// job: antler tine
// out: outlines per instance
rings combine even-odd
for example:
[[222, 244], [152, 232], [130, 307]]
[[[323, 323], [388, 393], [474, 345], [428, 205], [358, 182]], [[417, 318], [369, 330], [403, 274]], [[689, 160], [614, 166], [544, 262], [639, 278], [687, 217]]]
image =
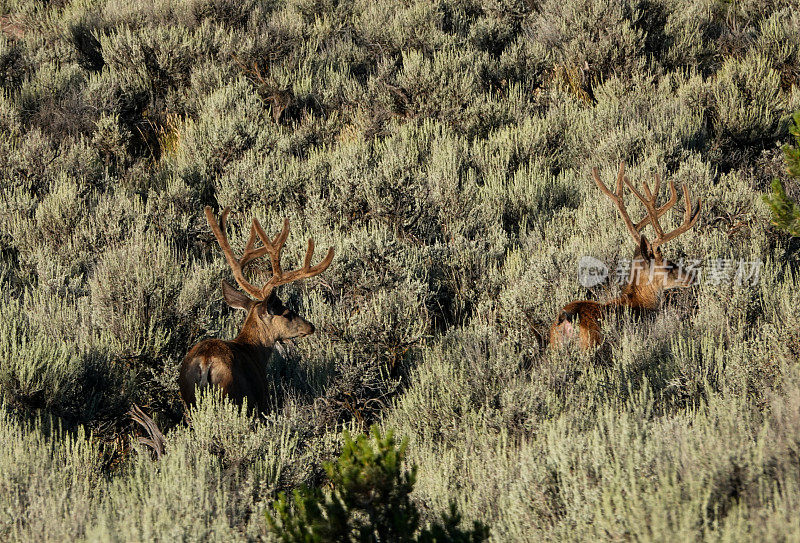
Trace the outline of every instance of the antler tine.
[[282, 250], [288, 237], [289, 229], [288, 218], [285, 218], [282, 232], [278, 234], [272, 241], [255, 218], [253, 221], [253, 226], [261, 240], [266, 251], [270, 254], [272, 269], [272, 276], [268, 282], [260, 289], [261, 295], [265, 298], [276, 284], [283, 276], [283, 272], [280, 264]]
[[272, 242], [273, 245], [278, 245], [282, 248], [286, 241], [288, 237], [289, 231], [289, 219], [284, 217], [284, 222], [282, 230], [275, 238]]
[[256, 223], [257, 232], [263, 243], [269, 248], [269, 252], [273, 260], [273, 275], [261, 290], [261, 294], [265, 299], [275, 287], [306, 278], [312, 277], [325, 271], [332, 261], [334, 254], [334, 250], [330, 248], [325, 258], [317, 265], [311, 266], [314, 250], [314, 244], [313, 239], [309, 239], [303, 266], [299, 269], [286, 273], [282, 271], [280, 264], [280, 256], [289, 232], [289, 223], [287, 217], [284, 221], [283, 231], [270, 241], [263, 229]]
[[625, 182], [628, 187], [641, 202], [644, 206], [647, 212], [649, 221], [655, 230], [657, 239], [663, 236], [663, 232], [658, 221], [658, 214], [654, 205], [655, 199], [646, 182], [647, 181], [642, 181], [643, 189], [646, 195], [642, 195], [629, 180], [626, 176]]
[[[670, 199], [661, 207], [657, 208], [656, 217], [659, 218], [674, 205], [677, 200], [677, 192], [675, 188], [674, 181], [670, 180], [669, 184], [671, 193]], [[636, 224], [636, 229], [640, 230], [649, 223], [652, 221], [649, 215]], [[660, 188], [660, 176], [656, 176], [656, 187], [653, 194], [658, 195], [658, 188]]]
[[[306, 269], [310, 269], [310, 265], [314, 250], [315, 245], [313, 239], [309, 237], [308, 245], [303, 268]], [[330, 248], [329, 251], [330, 253]]]
[[696, 223], [699, 218], [702, 206], [702, 199], [698, 197], [697, 204], [697, 208], [693, 213], [688, 186], [684, 183], [683, 190], [686, 209], [685, 207], [684, 219], [681, 225], [676, 229], [655, 239], [653, 243], [653, 249], [673, 239], [687, 231]]
[[294, 271], [287, 275], [281, 283], [282, 284], [297, 280], [314, 276], [319, 274], [326, 270], [333, 258], [334, 254], [333, 247], [329, 249], [324, 259], [317, 265], [311, 267], [311, 261], [313, 256], [315, 245], [313, 239], [308, 239], [308, 245], [303, 267], [301, 269]]
[[624, 172], [625, 164], [621, 160], [617, 178], [616, 193], [612, 193], [604, 183], [600, 179], [598, 168], [594, 167], [592, 170], [593, 177], [595, 182], [602, 192], [610, 199], [614, 202], [627, 228], [634, 239], [634, 242], [638, 245], [640, 241], [640, 236], [639, 229], [634, 225], [627, 212], [624, 204], [623, 193], [623, 184], [627, 179]]
[[623, 181], [625, 176], [625, 165], [624, 161], [620, 161], [617, 177], [616, 190], [616, 195], [620, 198], [622, 198], [624, 189], [623, 185]]
[[243, 256], [240, 260], [240, 265], [243, 267], [249, 262], [264, 255], [267, 251], [265, 247], [262, 247], [258, 249], [253, 248], [257, 238], [257, 234], [254, 225], [251, 225], [250, 234]]
[[323, 260], [315, 266], [311, 266], [311, 262], [313, 255], [315, 246], [313, 239], [309, 239], [303, 267], [284, 275], [278, 283], [278, 285], [285, 284], [302, 279], [312, 277], [321, 273], [329, 266], [333, 258], [334, 254], [333, 248], [329, 248], [328, 252]]
[[281, 276], [282, 272], [280, 261], [281, 253], [288, 237], [289, 231], [289, 219], [284, 217], [284, 222], [282, 230], [271, 243], [271, 246], [275, 248], [275, 256], [273, 256], [273, 269], [274, 275]]
[[[230, 207], [226, 206], [220, 215], [219, 226], [222, 232], [226, 231], [225, 230], [228, 215], [230, 211]], [[211, 209], [210, 206], [206, 206], [205, 210], [208, 218], [208, 210]], [[212, 229], [213, 231], [213, 226]]]
[[646, 197], [651, 200], [653, 199], [653, 194], [651, 191], [646, 179], [642, 179], [642, 184], [643, 192]]
[[206, 206], [204, 211], [209, 225], [217, 240], [230, 267], [235, 279], [242, 289], [252, 296], [258, 298], [260, 295], [260, 290], [246, 280], [243, 273], [243, 268], [246, 263], [255, 258], [265, 253], [264, 248], [253, 250], [254, 234], [252, 227], [250, 238], [247, 244], [245, 252], [241, 260], [237, 259], [227, 239], [224, 228], [230, 208], [226, 207], [223, 211], [220, 217], [220, 223], [218, 224], [211, 207]]

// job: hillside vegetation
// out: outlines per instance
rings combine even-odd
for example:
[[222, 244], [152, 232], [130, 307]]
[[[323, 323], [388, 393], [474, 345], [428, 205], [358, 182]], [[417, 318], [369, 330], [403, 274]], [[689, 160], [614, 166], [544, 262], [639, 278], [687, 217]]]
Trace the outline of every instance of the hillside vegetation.
[[[213, 541], [272, 539], [266, 515], [280, 491], [328, 485], [323, 465], [341, 451], [343, 429], [363, 433], [372, 423], [406, 441], [405, 458], [417, 471], [411, 499], [424, 527], [442, 521], [454, 501], [466, 525], [488, 525], [493, 541], [590, 540], [797, 540], [800, 536], [800, 290], [797, 240], [770, 225], [770, 208], [761, 200], [777, 177], [795, 202], [800, 191], [787, 174], [781, 146], [788, 143], [791, 114], [800, 108], [800, 11], [793, 0], [147, 0], [1, 1], [0, 6], [0, 399], [0, 540]], [[285, 267], [299, 263], [308, 237], [337, 254], [325, 274], [281, 289], [282, 300], [316, 325], [317, 332], [272, 357], [275, 408], [259, 421], [210, 396], [186, 419], [177, 389], [177, 369], [188, 348], [205, 337], [234, 338], [244, 316], [224, 304], [219, 284], [232, 275], [204, 218], [203, 206], [232, 207], [230, 241], [241, 252], [253, 216], [274, 236], [286, 216], [291, 223]], [[634, 182], [658, 174], [688, 185], [704, 201], [699, 225], [663, 248], [669, 259], [762, 263], [758, 282], [709, 281], [667, 296], [663, 309], [642, 320], [625, 314], [608, 327], [607, 345], [597, 353], [545, 350], [541, 339], [563, 305], [578, 298], [607, 300], [620, 291], [612, 280], [587, 290], [577, 280], [577, 261], [588, 254], [614, 267], [633, 256], [633, 245], [613, 206], [590, 180], [593, 166], [610, 185], [621, 159]], [[136, 402], [166, 433], [166, 454], [157, 461], [134, 437], [140, 431], [125, 413]], [[253, 280], [266, 280], [267, 262], [252, 265]], [[664, 227], [681, 221], [682, 197]]]

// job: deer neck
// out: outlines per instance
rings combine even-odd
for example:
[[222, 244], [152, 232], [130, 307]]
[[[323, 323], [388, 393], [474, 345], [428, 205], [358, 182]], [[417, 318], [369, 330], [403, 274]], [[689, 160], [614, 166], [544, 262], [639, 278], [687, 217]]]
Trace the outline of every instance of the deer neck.
[[234, 342], [244, 344], [271, 350], [273, 349], [277, 339], [267, 325], [259, 318], [255, 309], [249, 312], [240, 332]]
[[634, 309], [657, 309], [660, 296], [660, 291], [649, 285], [639, 285], [635, 283], [628, 283], [620, 296], [607, 302], [606, 306], [610, 308], [621, 307], [626, 307]]

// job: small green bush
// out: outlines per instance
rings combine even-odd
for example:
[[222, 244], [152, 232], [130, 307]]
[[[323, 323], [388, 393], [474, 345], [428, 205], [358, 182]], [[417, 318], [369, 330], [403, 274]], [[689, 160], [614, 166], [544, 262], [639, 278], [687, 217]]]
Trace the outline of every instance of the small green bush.
[[[763, 196], [763, 200], [769, 207], [772, 213], [773, 224], [793, 236], [800, 236], [800, 207], [794, 202], [788, 198], [780, 180], [776, 177], [771, 184], [772, 192]], [[793, 124], [789, 129], [790, 134], [794, 137], [794, 144], [786, 144], [783, 148], [788, 175], [793, 179], [800, 180], [800, 112], [795, 112], [793, 119]]]
[[[682, 540], [798, 539], [797, 369], [800, 345], [796, 240], [776, 234], [760, 198], [777, 175], [785, 188], [768, 196], [788, 230], [797, 230], [797, 188], [783, 172], [784, 118], [800, 107], [800, 15], [793, 0], [412, 0], [401, 2], [350, 0], [83, 0], [40, 2], [5, 0], [0, 7], [0, 354], [0, 540], [274, 540], [263, 515], [279, 492], [320, 484], [344, 426], [356, 435], [375, 422], [409, 438], [405, 459], [418, 470], [409, 499], [423, 525], [455, 533], [460, 524], [441, 520], [453, 501], [466, 521], [490, 524], [496, 541], [609, 539]], [[590, 179], [594, 165], [609, 181], [622, 159], [633, 183], [658, 173], [704, 200], [700, 223], [664, 248], [665, 257], [711, 263], [726, 259], [764, 262], [758, 285], [710, 284], [666, 294], [661, 311], [640, 320], [624, 314], [607, 326], [608, 349], [596, 358], [544, 349], [548, 327], [565, 303], [580, 298], [605, 301], [620, 293], [613, 281], [586, 289], [575, 279], [576, 261], [591, 254], [614, 268], [634, 251], [617, 212]], [[252, 418], [217, 398], [197, 406], [185, 426], [176, 375], [183, 356], [202, 338], [235, 338], [244, 317], [224, 304], [218, 283], [231, 272], [201, 212], [204, 206], [231, 206], [230, 241], [241, 252], [253, 216], [273, 235], [287, 216], [292, 228], [284, 256], [285, 270], [299, 265], [308, 237], [337, 254], [324, 275], [279, 289], [280, 299], [316, 326], [316, 333], [277, 348], [264, 371], [275, 403], [266, 417]], [[125, 414], [133, 401], [161, 425], [168, 450], [158, 463], [129, 445], [135, 427]], [[268, 280], [267, 259], [247, 267], [254, 283]], [[681, 190], [677, 206], [662, 218], [665, 229], [680, 224]], [[320, 508], [333, 496], [323, 487]]]
[[476, 521], [471, 530], [459, 529], [460, 518], [453, 504], [443, 523], [435, 523], [429, 528], [420, 530], [420, 514], [410, 495], [416, 481], [416, 470], [404, 471], [403, 466], [406, 454], [407, 441], [403, 441], [398, 447], [391, 431], [382, 436], [377, 426], [372, 427], [373, 442], [363, 433], [354, 440], [345, 432], [343, 450], [337, 461], [324, 465], [333, 490], [326, 496], [320, 488], [295, 490], [290, 500], [282, 493], [274, 505], [277, 519], [268, 513], [267, 518], [271, 530], [286, 542], [342, 542], [346, 541], [361, 542], [418, 541], [425, 542], [479, 542], [488, 539], [489, 529]]

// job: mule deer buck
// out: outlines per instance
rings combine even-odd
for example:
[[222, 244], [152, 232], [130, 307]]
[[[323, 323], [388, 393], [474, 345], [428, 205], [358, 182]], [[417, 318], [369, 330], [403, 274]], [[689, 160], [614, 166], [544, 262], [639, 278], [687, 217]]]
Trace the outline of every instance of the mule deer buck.
[[[693, 213], [687, 184], [683, 185], [685, 212], [682, 224], [674, 230], [665, 234], [658, 220], [677, 202], [677, 193], [673, 180], [669, 184], [671, 196], [663, 206], [657, 207], [656, 203], [661, 181], [660, 176], [656, 173], [653, 191], [643, 179], [641, 193], [636, 189], [625, 174], [625, 164], [621, 161], [617, 177], [615, 192], [611, 192], [601, 180], [597, 168], [592, 170], [594, 181], [602, 192], [614, 202], [637, 247], [631, 266], [629, 279], [620, 296], [605, 303], [585, 300], [571, 302], [563, 308], [557, 320], [550, 328], [549, 341], [551, 346], [558, 347], [577, 338], [582, 349], [587, 349], [601, 344], [603, 340], [601, 329], [604, 318], [610, 313], [626, 307], [637, 311], [657, 309], [661, 294], [667, 289], [691, 286], [692, 278], [684, 274], [677, 264], [663, 258], [661, 246], [692, 228], [699, 218], [702, 200], [697, 200], [697, 209]], [[623, 200], [625, 185], [644, 206], [647, 214], [640, 222], [634, 223], [629, 216]], [[655, 236], [650, 243], [641, 232], [648, 223], [654, 228]]]
[[[289, 233], [289, 221], [285, 219], [282, 231], [273, 239], [269, 238], [257, 220], [253, 218], [249, 238], [241, 258], [236, 257], [226, 237], [225, 224], [230, 208], [223, 209], [218, 225], [211, 206], [204, 209], [206, 218], [243, 293], [237, 290], [226, 281], [222, 281], [223, 295], [229, 306], [246, 311], [247, 315], [239, 335], [233, 340], [207, 339], [194, 346], [187, 354], [180, 368], [179, 385], [182, 398], [187, 405], [194, 405], [196, 389], [212, 385], [218, 385], [224, 394], [239, 404], [246, 398], [250, 407], [262, 412], [269, 408], [270, 401], [267, 365], [277, 342], [310, 335], [316, 330], [312, 324], [284, 306], [275, 293], [276, 287], [320, 274], [328, 268], [334, 256], [332, 247], [319, 265], [311, 266], [314, 249], [314, 240], [309, 239], [303, 267], [286, 273], [281, 266], [281, 253]], [[243, 271], [247, 264], [265, 255], [270, 256], [273, 275], [260, 289], [246, 280]], [[261, 240], [262, 247], [255, 247], [257, 237]]]

